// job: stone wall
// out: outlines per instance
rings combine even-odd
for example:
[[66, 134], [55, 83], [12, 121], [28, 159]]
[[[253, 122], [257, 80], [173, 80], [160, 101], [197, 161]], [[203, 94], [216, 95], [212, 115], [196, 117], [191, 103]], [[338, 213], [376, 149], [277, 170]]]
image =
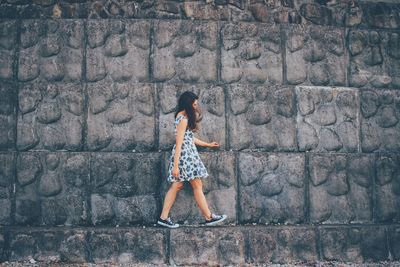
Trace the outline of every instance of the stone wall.
[[[251, 264], [326, 261], [374, 262], [400, 260], [400, 5], [394, 1], [306, 1], [294, 0], [256, 1], [107, 1], [1, 0], [0, 8], [0, 262], [33, 259], [40, 261], [196, 264]], [[153, 228], [167, 188], [166, 175], [171, 148], [174, 142], [173, 123], [177, 97], [187, 89], [199, 94], [203, 117], [198, 138], [221, 143], [220, 150], [198, 149], [211, 177], [204, 180], [204, 190], [211, 210], [228, 215], [227, 225], [216, 228], [187, 227], [175, 230]], [[202, 219], [188, 184], [179, 194], [171, 213], [172, 218], [187, 225], [197, 225]]]

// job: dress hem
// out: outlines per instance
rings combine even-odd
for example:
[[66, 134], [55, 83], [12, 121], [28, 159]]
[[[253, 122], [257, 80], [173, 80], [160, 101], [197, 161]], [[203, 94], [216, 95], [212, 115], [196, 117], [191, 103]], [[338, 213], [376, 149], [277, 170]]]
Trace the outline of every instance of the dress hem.
[[197, 176], [191, 177], [187, 179], [183, 180], [182, 179], [176, 180], [172, 180], [172, 181], [168, 179], [167, 181], [170, 183], [177, 182], [182, 182], [189, 181], [193, 180], [197, 178], [201, 178], [203, 179], [209, 177], [209, 175], [205, 176]]

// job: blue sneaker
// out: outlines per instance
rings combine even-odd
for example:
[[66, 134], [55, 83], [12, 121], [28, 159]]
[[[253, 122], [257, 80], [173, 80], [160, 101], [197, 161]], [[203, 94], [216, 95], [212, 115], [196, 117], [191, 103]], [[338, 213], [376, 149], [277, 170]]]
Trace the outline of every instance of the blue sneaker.
[[213, 213], [211, 215], [211, 219], [209, 220], [205, 220], [205, 222], [203, 224], [207, 226], [212, 226], [217, 224], [223, 221], [227, 218], [227, 215], [223, 214], [224, 215], [217, 215]]
[[157, 222], [157, 224], [170, 228], [178, 228], [179, 226], [179, 224], [172, 222], [172, 221], [169, 216], [168, 218], [164, 220], [160, 217]]

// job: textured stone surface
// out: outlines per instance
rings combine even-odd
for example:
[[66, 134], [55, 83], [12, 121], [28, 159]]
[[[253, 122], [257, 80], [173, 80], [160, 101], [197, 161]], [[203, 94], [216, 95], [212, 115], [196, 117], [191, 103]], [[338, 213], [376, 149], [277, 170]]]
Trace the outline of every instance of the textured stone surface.
[[240, 153], [238, 157], [239, 185], [239, 211], [241, 223], [304, 223], [305, 219], [305, 196], [304, 173], [305, 168], [304, 156], [300, 154], [278, 154], [256, 153]]
[[150, 23], [147, 21], [102, 20], [88, 20], [87, 24], [88, 36], [87, 34], [88, 43], [86, 55], [86, 81], [93, 82], [104, 79], [111, 80], [115, 82], [132, 81], [147, 81], [149, 77], [149, 73], [150, 29]]
[[286, 40], [285, 46], [286, 48], [285, 60], [286, 72], [286, 83], [295, 85], [300, 84], [325, 85], [346, 85], [346, 65], [345, 56], [344, 33], [343, 29], [329, 27], [305, 26], [296, 26], [298, 25], [285, 28]]
[[92, 216], [91, 217], [93, 225], [118, 225], [147, 224], [155, 222], [158, 215], [157, 200], [157, 196], [160, 173], [160, 162], [159, 155], [155, 154], [139, 154], [113, 153], [99, 154], [93, 153], [91, 159], [91, 194], [90, 199]]
[[282, 78], [281, 38], [279, 25], [269, 25], [269, 26], [246, 23], [238, 24], [228, 23], [222, 25], [221, 30], [222, 47], [221, 48], [221, 80], [228, 83], [236, 82], [253, 83], [282, 84]]
[[14, 68], [13, 68], [15, 57], [16, 48], [17, 40], [17, 25], [15, 21], [0, 21], [0, 75], [0, 79], [14, 79]]
[[[219, 214], [225, 214], [229, 217], [226, 220], [227, 223], [236, 221], [237, 189], [236, 190], [235, 159], [233, 153], [227, 152], [214, 152], [206, 153], [202, 152], [200, 156], [209, 174], [207, 178], [203, 179], [203, 189], [210, 211]], [[205, 220], [204, 216], [202, 215], [194, 198], [192, 186], [186, 181], [184, 187], [178, 194], [170, 213], [171, 217], [176, 221], [186, 224], [199, 224]], [[167, 181], [167, 175], [170, 153], [164, 153], [164, 171], [162, 177], [162, 184], [161, 191], [163, 203], [164, 197], [170, 185]]]
[[89, 84], [87, 88], [88, 92], [87, 143], [88, 149], [92, 151], [144, 151], [151, 150], [155, 145], [155, 124], [154, 101], [155, 88], [153, 84], [129, 83], [98, 83]]
[[273, 87], [239, 84], [241, 85], [230, 85], [227, 89], [228, 100], [227, 107], [228, 121], [229, 147], [235, 150], [239, 150], [251, 148], [256, 148], [271, 151], [291, 151], [296, 150], [295, 108], [294, 95], [294, 89], [286, 87]]
[[182, 20], [178, 21], [162, 21], [156, 20], [154, 27], [154, 53], [152, 54], [153, 66], [153, 78], [159, 82], [211, 82], [217, 80], [217, 40], [218, 30], [217, 23], [196, 21], [191, 22]]
[[44, 225], [48, 226], [63, 225], [71, 226], [74, 225], [86, 225], [88, 222], [88, 204], [87, 197], [89, 181], [89, 161], [88, 154], [76, 153], [62, 153], [27, 152], [18, 154], [17, 163], [16, 199], [15, 216], [15, 223], [18, 225]]
[[395, 260], [399, 260], [400, 258], [400, 244], [398, 241], [400, 238], [400, 227], [398, 226], [394, 227], [392, 227], [388, 230], [389, 242], [389, 246], [391, 249], [390, 254], [391, 252], [391, 254]]
[[332, 227], [320, 229], [320, 234], [322, 250], [322, 259], [332, 261], [355, 262], [360, 262], [381, 261], [388, 260], [389, 253], [386, 238], [385, 227], [369, 226], [367, 227], [362, 227], [340, 228]]
[[311, 87], [296, 87], [297, 107], [297, 126], [298, 146], [300, 151], [324, 151], [357, 152], [359, 144], [358, 130], [359, 126], [358, 106], [359, 106], [358, 92], [349, 88]]
[[361, 147], [364, 152], [380, 152], [378, 151], [400, 152], [400, 122], [400, 92], [387, 90], [382, 91], [374, 90], [362, 90], [360, 96], [361, 131], [360, 135]]
[[[195, 133], [195, 137], [207, 142], [215, 141], [219, 143], [222, 149], [225, 148], [225, 93], [223, 87], [210, 85], [196, 85], [176, 84], [172, 85], [167, 84], [163, 85], [157, 86], [160, 106], [159, 125], [159, 147], [162, 149], [171, 149], [175, 143], [174, 126], [175, 117], [174, 116], [177, 109], [177, 98], [186, 90], [193, 92], [199, 96], [198, 103], [202, 112], [202, 119], [200, 123], [200, 128], [199, 132]], [[199, 151], [202, 147], [198, 147]]]
[[36, 79], [45, 80], [51, 82], [64, 81], [69, 82], [82, 80], [82, 68], [84, 41], [84, 29], [82, 21], [72, 20], [65, 20], [61, 21], [55, 20], [42, 21], [38, 20], [22, 20], [20, 28], [21, 33], [20, 40], [20, 49], [18, 61], [18, 80], [24, 82]]
[[1, 82], [0, 85], [0, 150], [14, 150], [15, 148], [16, 135], [15, 134], [16, 130], [16, 126], [17, 96], [18, 92], [17, 85], [11, 83], [5, 82]]
[[367, 154], [311, 154], [309, 160], [309, 166], [308, 167], [310, 174], [309, 192], [310, 196], [310, 218], [312, 223], [363, 223], [372, 222], [372, 191], [374, 175], [374, 157]]
[[83, 133], [82, 131], [84, 120], [84, 94], [82, 84], [53, 84], [29, 83], [20, 87], [18, 95], [18, 101], [17, 146], [18, 150], [61, 150], [76, 151], [82, 149], [83, 143], [82, 137]]
[[388, 88], [386, 87], [399, 88], [400, 86], [400, 32], [396, 31], [392, 32], [373, 31], [363, 30], [353, 30], [348, 33], [350, 62], [350, 73], [349, 82], [351, 86], [359, 87]]
[[379, 222], [400, 222], [400, 156], [396, 154], [386, 154], [382, 155], [378, 155], [376, 162], [376, 171], [377, 175], [375, 184], [376, 204], [376, 220]]
[[[16, 155], [13, 153], [0, 153], [0, 225], [8, 225], [12, 224], [12, 204], [14, 201], [13, 185], [15, 181], [15, 175], [14, 171], [15, 165], [15, 159]], [[0, 243], [0, 259], [2, 259], [2, 255], [1, 242]]]
[[242, 231], [241, 231], [231, 227], [227, 228], [184, 228], [171, 232], [170, 242], [171, 250], [171, 263], [178, 265], [192, 265], [196, 264], [205, 265], [216, 265], [220, 264], [229, 265], [239, 265], [244, 263], [245, 257], [245, 237]]

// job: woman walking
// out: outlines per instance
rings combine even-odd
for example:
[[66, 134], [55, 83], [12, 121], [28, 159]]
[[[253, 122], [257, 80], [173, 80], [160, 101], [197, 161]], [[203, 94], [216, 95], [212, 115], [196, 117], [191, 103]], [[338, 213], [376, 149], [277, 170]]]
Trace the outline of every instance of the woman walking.
[[162, 212], [158, 220], [157, 224], [171, 228], [176, 228], [180, 225], [173, 222], [168, 215], [171, 208], [176, 198], [177, 193], [183, 188], [185, 181], [188, 181], [192, 186], [195, 199], [200, 210], [205, 218], [204, 225], [214, 225], [226, 219], [227, 215], [218, 215], [211, 212], [208, 207], [203, 191], [201, 179], [209, 176], [205, 167], [199, 156], [196, 145], [212, 148], [218, 148], [219, 144], [215, 142], [208, 143], [194, 137], [194, 132], [198, 131], [201, 112], [198, 103], [198, 96], [192, 92], [186, 91], [180, 97], [178, 101], [178, 109], [175, 115], [174, 131], [176, 140], [170, 159], [167, 181], [172, 183], [165, 197]]

